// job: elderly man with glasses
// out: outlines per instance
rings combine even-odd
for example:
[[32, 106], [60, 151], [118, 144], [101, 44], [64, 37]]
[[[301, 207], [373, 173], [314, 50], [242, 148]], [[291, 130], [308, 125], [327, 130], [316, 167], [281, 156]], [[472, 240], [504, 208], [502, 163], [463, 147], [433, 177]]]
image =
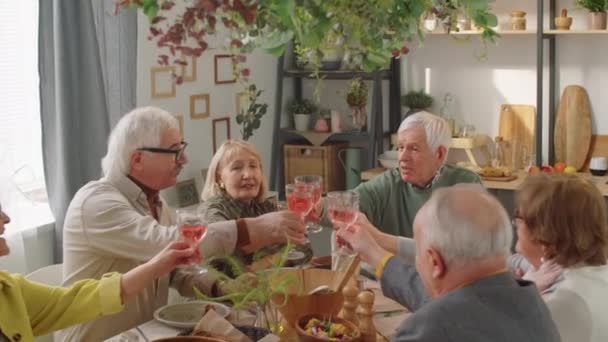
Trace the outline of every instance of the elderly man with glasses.
[[[118, 123], [110, 135], [107, 154], [102, 161], [103, 177], [87, 184], [76, 193], [67, 211], [63, 231], [63, 263], [64, 286], [86, 278], [98, 278], [108, 272], [126, 272], [149, 260], [171, 242], [180, 239], [179, 232], [158, 192], [174, 185], [181, 170], [188, 160], [185, 151], [187, 145], [182, 139], [176, 118], [164, 110], [152, 107], [137, 108], [124, 116]], [[57, 337], [64, 341], [100, 341], [152, 319], [154, 311], [167, 303], [169, 285], [177, 288], [182, 295], [193, 296], [193, 286], [210, 295], [222, 294], [210, 273], [196, 274], [183, 271], [175, 271], [170, 277], [161, 278], [135, 298], [127, 303], [120, 314], [106, 317], [62, 331]], [[288, 239], [301, 244], [304, 240], [304, 228], [301, 220], [290, 212], [274, 212], [254, 218], [210, 224], [205, 238], [201, 243], [200, 249], [205, 255], [230, 254], [237, 249], [250, 253], [264, 246], [284, 242]]]

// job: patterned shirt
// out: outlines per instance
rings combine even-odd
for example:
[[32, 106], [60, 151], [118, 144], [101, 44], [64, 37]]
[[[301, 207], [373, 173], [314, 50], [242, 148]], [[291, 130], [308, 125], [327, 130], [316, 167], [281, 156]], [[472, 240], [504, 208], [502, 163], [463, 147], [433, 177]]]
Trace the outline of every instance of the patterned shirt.
[[[277, 206], [275, 201], [268, 199], [262, 202], [254, 200], [249, 203], [244, 202], [233, 198], [225, 192], [221, 192], [203, 202], [201, 209], [202, 215], [207, 224], [229, 220], [235, 220], [241, 218], [250, 218], [277, 211]], [[312, 257], [312, 249], [309, 243], [308, 245], [299, 245], [294, 248], [304, 253], [305, 257], [304, 262], [309, 261]], [[279, 244], [267, 247], [257, 252], [266, 255], [277, 253], [285, 244]], [[253, 261], [253, 255], [245, 255], [239, 251], [235, 251], [233, 255], [238, 257], [244, 265], [250, 265]]]

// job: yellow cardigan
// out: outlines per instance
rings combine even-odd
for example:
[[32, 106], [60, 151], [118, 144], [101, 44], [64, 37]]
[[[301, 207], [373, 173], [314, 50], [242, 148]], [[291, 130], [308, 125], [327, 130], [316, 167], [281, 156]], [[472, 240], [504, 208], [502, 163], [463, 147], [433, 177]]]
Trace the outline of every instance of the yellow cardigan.
[[0, 330], [11, 341], [33, 341], [34, 336], [44, 335], [54, 331], [104, 315], [109, 315], [121, 311], [123, 307], [120, 291], [120, 273], [108, 273], [99, 280], [84, 280], [76, 282], [70, 288], [53, 287], [30, 281], [19, 275], [14, 275], [0, 271]]

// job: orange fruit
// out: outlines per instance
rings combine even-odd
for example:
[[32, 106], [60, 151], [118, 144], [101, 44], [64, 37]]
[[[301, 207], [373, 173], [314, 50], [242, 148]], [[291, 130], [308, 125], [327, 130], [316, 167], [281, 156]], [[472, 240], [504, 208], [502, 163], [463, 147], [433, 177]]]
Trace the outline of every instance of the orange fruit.
[[560, 173], [564, 171], [567, 166], [567, 164], [563, 162], [558, 162], [556, 163], [555, 163], [554, 167], [553, 167], [556, 172], [560, 172]]

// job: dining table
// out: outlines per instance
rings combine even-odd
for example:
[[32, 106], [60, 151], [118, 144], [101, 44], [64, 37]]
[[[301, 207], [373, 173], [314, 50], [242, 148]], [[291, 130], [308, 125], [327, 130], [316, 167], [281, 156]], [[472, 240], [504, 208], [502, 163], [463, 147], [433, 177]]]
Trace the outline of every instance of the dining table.
[[[394, 336], [399, 326], [410, 314], [408, 310], [398, 303], [384, 296], [382, 293], [379, 282], [371, 279], [362, 277], [361, 283], [364, 289], [372, 291], [375, 295], [373, 320], [377, 334], [377, 341], [390, 341]], [[183, 333], [185, 329], [172, 327], [153, 319], [129, 330], [108, 339], [105, 341], [118, 342], [143, 342], [154, 341], [158, 339], [177, 336], [178, 334]], [[227, 318], [232, 324], [247, 325], [253, 325], [255, 318], [253, 314], [247, 311], [235, 311], [233, 310]], [[298, 341], [297, 336], [294, 329], [284, 329], [279, 336], [271, 335], [260, 341], [266, 342], [281, 341]]]

